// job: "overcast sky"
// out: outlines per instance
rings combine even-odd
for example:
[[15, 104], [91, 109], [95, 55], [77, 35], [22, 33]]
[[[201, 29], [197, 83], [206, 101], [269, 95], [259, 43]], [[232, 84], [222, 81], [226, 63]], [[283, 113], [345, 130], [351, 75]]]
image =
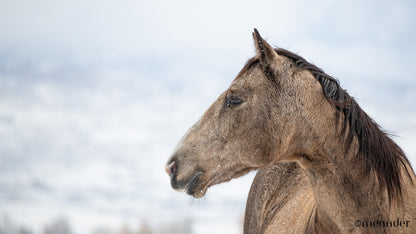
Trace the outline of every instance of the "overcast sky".
[[305, 0], [291, 1], [161, 1], [108, 1], [0, 0], [0, 213], [33, 230], [39, 230], [54, 217], [64, 216], [77, 233], [90, 233], [95, 227], [103, 225], [116, 230], [125, 222], [135, 228], [145, 218], [157, 231], [159, 222], [171, 223], [173, 217], [192, 224], [194, 233], [210, 233], [216, 228], [219, 233], [240, 233], [245, 201], [253, 174], [241, 179], [211, 188], [206, 198], [196, 201], [172, 190], [163, 168], [175, 145], [187, 129], [232, 81], [247, 59], [255, 54], [251, 33], [255, 27], [272, 45], [294, 51], [338, 79], [368, 114], [386, 130], [395, 134], [395, 139], [408, 155], [412, 163], [416, 165], [416, 80], [414, 75], [416, 47], [416, 3], [412, 1], [309, 1]]

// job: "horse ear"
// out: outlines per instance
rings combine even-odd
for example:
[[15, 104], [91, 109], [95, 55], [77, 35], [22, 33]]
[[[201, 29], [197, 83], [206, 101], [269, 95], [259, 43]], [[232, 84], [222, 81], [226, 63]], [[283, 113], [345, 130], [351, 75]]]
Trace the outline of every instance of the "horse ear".
[[276, 52], [260, 35], [257, 29], [254, 29], [253, 36], [256, 49], [257, 56], [260, 60], [263, 69], [271, 71], [270, 70], [270, 68], [274, 65], [276, 65], [282, 63], [283, 61], [282, 59]]

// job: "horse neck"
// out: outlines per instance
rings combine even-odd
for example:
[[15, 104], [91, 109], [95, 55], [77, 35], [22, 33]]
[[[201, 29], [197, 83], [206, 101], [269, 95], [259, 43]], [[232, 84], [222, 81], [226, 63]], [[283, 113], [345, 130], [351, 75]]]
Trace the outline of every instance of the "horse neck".
[[310, 182], [316, 201], [316, 219], [318, 223], [317, 228], [321, 228], [323, 231], [338, 232], [351, 232], [354, 227], [354, 220], [366, 220], [370, 219], [375, 220], [383, 219], [388, 212], [389, 206], [387, 200], [387, 193], [379, 185], [376, 178], [372, 177], [366, 169], [363, 162], [358, 161], [356, 156], [359, 147], [357, 139], [354, 137], [348, 152], [342, 145], [344, 141], [339, 136], [339, 131], [335, 128], [334, 132], [325, 132], [326, 135], [317, 137], [310, 139], [319, 139], [318, 142], [309, 143], [310, 148], [300, 155], [297, 160]]

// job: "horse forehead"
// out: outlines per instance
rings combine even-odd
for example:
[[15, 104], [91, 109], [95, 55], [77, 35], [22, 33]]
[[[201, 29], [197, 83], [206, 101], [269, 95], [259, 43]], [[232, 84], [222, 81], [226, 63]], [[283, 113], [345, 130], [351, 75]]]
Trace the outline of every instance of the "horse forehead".
[[242, 88], [253, 87], [261, 84], [267, 81], [263, 78], [263, 74], [260, 68], [252, 68], [236, 79], [232, 82], [231, 87], [238, 87]]
[[[322, 91], [322, 86], [319, 82], [309, 70], [305, 69], [297, 69], [294, 67], [288, 66], [284, 73], [276, 74], [277, 83], [284, 84], [283, 87], [287, 88], [292, 86], [292, 88], [296, 88], [303, 91], [309, 90], [311, 89], [315, 91], [317, 90]], [[229, 88], [230, 91], [239, 90], [243, 89], [252, 90], [261, 87], [266, 87], [267, 89], [277, 87], [269, 84], [271, 81], [265, 78], [263, 72], [260, 67], [255, 67], [248, 70], [232, 82]]]

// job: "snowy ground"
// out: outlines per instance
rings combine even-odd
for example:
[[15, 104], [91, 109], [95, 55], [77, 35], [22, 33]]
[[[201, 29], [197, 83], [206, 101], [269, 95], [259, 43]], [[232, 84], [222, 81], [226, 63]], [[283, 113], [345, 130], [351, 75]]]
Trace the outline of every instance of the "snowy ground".
[[[194, 85], [197, 91], [189, 92], [171, 86], [182, 85], [180, 81], [156, 81], [126, 69], [107, 69], [74, 74], [59, 69], [42, 73], [36, 77], [8, 72], [6, 68], [1, 75], [0, 114], [0, 146], [1, 154], [0, 195], [1, 213], [14, 221], [40, 232], [45, 224], [58, 217], [66, 218], [76, 233], [88, 233], [103, 225], [111, 230], [118, 230], [124, 223], [134, 227], [146, 220], [155, 230], [163, 229], [159, 225], [188, 222], [195, 233], [207, 233], [217, 228], [227, 233], [239, 233], [243, 217], [245, 201], [252, 176], [215, 188], [201, 201], [173, 191], [170, 187], [168, 176], [164, 172], [164, 165], [179, 138], [209, 104], [208, 96], [201, 86]], [[219, 92], [221, 85], [214, 84], [212, 88], [205, 88]], [[194, 95], [198, 92], [199, 101], [183, 95]], [[57, 83], [54, 78], [67, 76]], [[37, 71], [28, 71], [31, 75]]]

